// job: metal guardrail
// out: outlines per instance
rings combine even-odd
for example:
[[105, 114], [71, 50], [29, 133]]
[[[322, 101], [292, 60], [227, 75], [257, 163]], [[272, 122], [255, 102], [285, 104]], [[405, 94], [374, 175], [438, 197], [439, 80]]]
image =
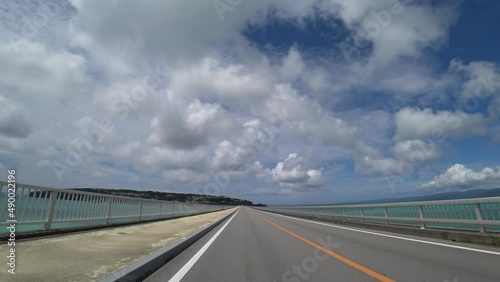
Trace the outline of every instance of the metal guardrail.
[[302, 216], [335, 220], [413, 226], [450, 229], [469, 230], [484, 232], [500, 232], [500, 197], [494, 197], [490, 198], [484, 198], [453, 200], [410, 202], [379, 204], [354, 205], [310, 206], [271, 206], [259, 209], [294, 216]]
[[14, 189], [10, 189], [8, 182], [0, 181], [0, 228], [0, 234], [10, 232], [3, 226], [8, 226], [12, 223], [16, 222], [16, 230], [21, 231], [50, 230], [56, 229], [98, 225], [107, 225], [115, 223], [136, 222], [198, 214], [225, 209], [230, 206], [187, 203], [172, 201], [163, 201], [103, 194], [64, 189], [59, 189], [16, 183]]

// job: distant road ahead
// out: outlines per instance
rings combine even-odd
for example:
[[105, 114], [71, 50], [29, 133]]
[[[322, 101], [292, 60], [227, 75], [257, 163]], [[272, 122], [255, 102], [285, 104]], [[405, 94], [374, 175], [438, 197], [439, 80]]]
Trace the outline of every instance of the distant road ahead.
[[198, 281], [234, 282], [243, 281], [261, 282], [274, 281], [298, 282], [305, 281], [420, 281], [459, 282], [500, 281], [500, 249], [464, 244], [451, 244], [445, 241], [390, 233], [311, 222], [306, 220], [287, 217], [248, 208], [240, 208], [237, 213], [209, 233], [145, 281], [181, 281], [185, 282]]

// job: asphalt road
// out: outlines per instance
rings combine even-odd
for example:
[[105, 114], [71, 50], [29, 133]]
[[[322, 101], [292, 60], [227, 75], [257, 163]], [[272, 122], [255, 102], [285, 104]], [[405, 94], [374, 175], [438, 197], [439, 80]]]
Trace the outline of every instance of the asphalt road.
[[446, 241], [341, 226], [286, 217], [249, 208], [241, 208], [234, 216], [228, 219], [147, 279], [148, 282], [159, 281], [205, 281], [229, 282], [248, 281], [256, 282], [279, 281], [293, 282], [308, 281], [425, 281], [456, 282], [500, 281], [500, 249], [468, 244], [459, 244]]

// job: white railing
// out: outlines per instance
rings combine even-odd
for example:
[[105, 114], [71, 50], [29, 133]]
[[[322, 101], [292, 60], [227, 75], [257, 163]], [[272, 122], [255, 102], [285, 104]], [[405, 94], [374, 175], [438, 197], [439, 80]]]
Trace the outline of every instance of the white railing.
[[59, 189], [16, 183], [16, 189], [10, 189], [7, 182], [0, 181], [0, 234], [9, 232], [5, 227], [15, 222], [18, 232], [67, 228], [104, 225], [137, 221], [138, 222], [158, 219], [192, 215], [225, 209], [231, 206], [214, 205], [153, 200], [120, 196], [102, 194], [63, 189]]
[[437, 228], [467, 230], [471, 230], [483, 232], [500, 232], [500, 197], [493, 197], [491, 198], [484, 198], [453, 200], [413, 202], [390, 203], [384, 204], [348, 205], [314, 206], [270, 206], [260, 209], [293, 216], [302, 216], [323, 219], [399, 225], [415, 226]]

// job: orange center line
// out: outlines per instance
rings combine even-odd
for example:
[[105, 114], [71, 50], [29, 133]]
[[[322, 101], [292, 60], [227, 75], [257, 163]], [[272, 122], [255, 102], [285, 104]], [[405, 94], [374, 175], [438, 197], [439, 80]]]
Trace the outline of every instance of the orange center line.
[[329, 255], [362, 272], [380, 281], [387, 282], [394, 282], [396, 281], [387, 277], [372, 270], [342, 256], [330, 250], [295, 233], [271, 221], [266, 218], [256, 214], [256, 216], [274, 226], [278, 228], [292, 236], [320, 250]]

